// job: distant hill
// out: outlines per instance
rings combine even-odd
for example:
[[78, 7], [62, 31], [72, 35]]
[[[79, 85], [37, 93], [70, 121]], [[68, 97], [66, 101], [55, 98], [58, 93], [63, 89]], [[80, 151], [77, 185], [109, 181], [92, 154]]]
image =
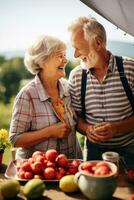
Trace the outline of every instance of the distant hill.
[[[107, 49], [108, 49], [115, 55], [129, 57], [133, 57], [134, 59], [134, 43], [123, 42], [117, 41], [108, 41], [107, 44]], [[71, 44], [68, 44], [68, 56], [71, 60], [74, 59], [73, 54], [73, 47], [72, 49]]]
[[134, 58], [134, 43], [130, 43], [117, 41], [109, 41], [107, 45], [107, 47], [113, 54], [121, 56], [132, 57]]
[[[123, 42], [119, 41], [108, 41], [107, 45], [107, 49], [109, 49], [113, 54], [121, 56], [121, 55], [124, 56], [133, 57], [134, 59], [134, 43]], [[11, 57], [21, 56], [19, 57], [24, 57], [25, 51], [23, 50], [15, 50], [17, 51], [12, 51], [0, 52], [0, 55], [2, 55], [6, 57], [8, 59], [13, 58]], [[70, 60], [74, 60], [73, 53], [74, 50], [73, 49], [70, 43], [68, 43], [67, 46], [67, 55], [69, 59]]]
[[14, 51], [8, 51], [0, 52], [0, 55], [2, 55], [6, 57], [8, 59], [15, 57], [24, 57], [25, 51], [23, 50], [16, 50]]

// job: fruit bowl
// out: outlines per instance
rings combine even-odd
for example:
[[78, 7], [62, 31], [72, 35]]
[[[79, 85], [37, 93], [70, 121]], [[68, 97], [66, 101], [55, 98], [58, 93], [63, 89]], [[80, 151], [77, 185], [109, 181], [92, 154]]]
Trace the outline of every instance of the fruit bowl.
[[116, 188], [117, 184], [116, 180], [117, 174], [117, 166], [113, 163], [105, 161], [97, 160], [93, 161], [87, 161], [80, 164], [79, 168], [79, 172], [75, 174], [75, 181], [77, 182], [78, 186], [83, 194], [88, 198], [94, 200], [98, 200], [110, 199], [112, 196]]
[[[19, 160], [20, 159], [12, 161], [11, 161], [8, 166], [5, 173], [5, 177], [9, 179], [15, 179], [19, 181], [25, 182], [29, 180], [31, 179], [26, 178], [22, 178], [17, 175], [18, 169], [18, 167], [20, 164], [21, 166], [23, 161], [27, 161], [27, 159]], [[82, 160], [80, 159], [68, 159], [68, 164], [71, 165], [72, 162], [75, 161], [76, 161], [76, 163], [74, 162], [75, 165], [77, 162], [82, 163]], [[55, 179], [57, 178], [49, 180], [48, 180], [44, 178], [42, 180], [46, 182], [57, 182], [61, 179]], [[71, 169], [73, 174], [73, 172], [77, 173], [75, 172], [77, 171], [73, 171], [74, 169], [70, 167], [70, 171], [71, 173]], [[35, 177], [38, 178], [40, 177]]]

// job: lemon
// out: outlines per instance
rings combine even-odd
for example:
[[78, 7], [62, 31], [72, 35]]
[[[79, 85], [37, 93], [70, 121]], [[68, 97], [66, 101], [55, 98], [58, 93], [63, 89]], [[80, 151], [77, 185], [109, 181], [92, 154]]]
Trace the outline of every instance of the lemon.
[[78, 189], [78, 187], [74, 180], [74, 175], [67, 175], [63, 177], [60, 179], [59, 186], [59, 188], [64, 192], [76, 192]]
[[18, 181], [14, 179], [10, 179], [12, 180], [7, 180], [1, 183], [0, 184], [0, 188], [2, 196], [6, 199], [11, 199], [16, 197], [20, 190], [20, 185], [19, 181]]

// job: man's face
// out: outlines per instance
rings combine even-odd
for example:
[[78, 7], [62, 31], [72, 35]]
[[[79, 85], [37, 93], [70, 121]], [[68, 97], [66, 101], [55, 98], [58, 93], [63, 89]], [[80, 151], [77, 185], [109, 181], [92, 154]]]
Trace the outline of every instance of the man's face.
[[84, 35], [82, 30], [77, 31], [75, 34], [72, 35], [71, 40], [72, 45], [74, 48], [74, 56], [75, 58], [79, 58], [83, 60], [85, 62], [86, 62], [86, 58], [88, 55], [89, 51], [89, 47], [88, 42], [84, 39]]
[[98, 44], [97, 41], [93, 35], [90, 36], [90, 40], [88, 41], [87, 42], [84, 38], [84, 34], [82, 30], [80, 30], [75, 33], [73, 34], [72, 35], [71, 39], [72, 45], [73, 46], [75, 50], [74, 51], [74, 57], [76, 58], [80, 58], [85, 64], [85, 66], [89, 67], [87, 68], [91, 68], [94, 67], [96, 62], [98, 58], [99, 52], [97, 48], [98, 48]]

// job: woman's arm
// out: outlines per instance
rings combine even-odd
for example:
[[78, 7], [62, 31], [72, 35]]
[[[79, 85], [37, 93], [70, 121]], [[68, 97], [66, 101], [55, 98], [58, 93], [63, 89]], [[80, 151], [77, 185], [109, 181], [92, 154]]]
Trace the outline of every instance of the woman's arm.
[[[31, 129], [31, 123], [32, 125], [35, 121], [36, 122], [35, 118], [36, 117], [38, 113], [37, 114], [38, 108], [36, 111], [34, 106], [36, 106], [35, 103], [33, 107], [32, 97], [31, 99], [29, 92], [24, 91], [20, 93], [15, 100], [13, 111], [12, 118], [10, 126], [10, 134], [9, 134], [11, 142], [12, 142], [15, 147], [27, 147], [35, 145], [40, 143], [52, 137], [55, 138], [59, 138], [66, 137], [70, 132], [70, 131], [66, 126], [64, 123], [59, 123], [48, 126], [40, 129], [37, 126], [37, 130], [33, 131], [32, 127]], [[50, 121], [51, 118], [48, 116]], [[33, 119], [34, 118], [34, 122], [32, 121]], [[34, 117], [33, 117], [34, 115], [36, 116]], [[42, 120], [41, 123], [43, 123]]]
[[32, 131], [24, 132], [21, 134], [19, 136], [16, 141], [14, 145], [16, 147], [27, 147], [35, 145], [40, 143], [50, 138], [60, 138], [67, 137], [69, 133], [69, 131], [64, 123], [58, 122], [60, 123], [55, 124], [50, 126], [36, 131]]

